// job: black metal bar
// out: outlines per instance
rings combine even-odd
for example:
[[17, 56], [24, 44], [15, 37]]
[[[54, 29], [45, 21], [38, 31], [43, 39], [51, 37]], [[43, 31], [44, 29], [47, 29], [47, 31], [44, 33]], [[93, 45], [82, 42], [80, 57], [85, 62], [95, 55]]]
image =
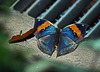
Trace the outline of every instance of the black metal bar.
[[76, 19], [77, 15], [79, 15], [80, 12], [93, 0], [79, 0], [81, 1], [77, 0], [78, 1], [79, 1], [72, 9], [72, 10], [67, 13], [61, 20], [57, 25], [58, 25], [58, 28], [62, 28], [71, 23], [74, 19], [75, 17]]
[[36, 0], [20, 0], [14, 7], [14, 9], [21, 12], [22, 11], [32, 2]]
[[51, 4], [51, 3], [55, 1], [56, 0], [41, 0], [37, 3], [39, 4], [37, 4], [33, 7], [31, 11], [29, 11], [28, 15], [29, 15], [36, 18], [38, 16], [44, 11], [45, 11], [46, 7]]
[[43, 18], [48, 20], [52, 22], [57, 16], [61, 14], [62, 10], [63, 12], [65, 8], [66, 9], [68, 5], [71, 1], [72, 0], [61, 0], [58, 4], [53, 7], [52, 10], [50, 10], [48, 14], [45, 15], [44, 13], [45, 16]]
[[[97, 39], [100, 38], [100, 32], [99, 31], [100, 31], [100, 19], [99, 22], [91, 29], [91, 32], [90, 35], [89, 34], [87, 34], [87, 37], [89, 37], [90, 39]], [[89, 36], [88, 35], [89, 35]]]
[[[84, 15], [82, 20], [79, 21], [79, 22], [87, 24], [91, 24], [91, 23], [94, 19], [100, 15], [100, 2], [98, 0], [95, 5], [94, 5], [86, 16]], [[84, 18], [84, 16], [85, 16], [85, 17]]]

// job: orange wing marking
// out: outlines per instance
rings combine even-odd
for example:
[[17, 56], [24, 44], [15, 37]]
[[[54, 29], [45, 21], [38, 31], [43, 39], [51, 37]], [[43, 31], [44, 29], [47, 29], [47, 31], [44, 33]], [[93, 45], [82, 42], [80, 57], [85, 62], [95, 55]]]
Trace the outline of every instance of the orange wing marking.
[[82, 37], [81, 32], [78, 27], [74, 24], [69, 26], [73, 31], [73, 32], [77, 34], [78, 38], [81, 39]]
[[37, 28], [37, 29], [35, 33], [38, 34], [42, 29], [46, 30], [44, 29], [51, 25], [50, 22], [47, 21], [45, 22]]

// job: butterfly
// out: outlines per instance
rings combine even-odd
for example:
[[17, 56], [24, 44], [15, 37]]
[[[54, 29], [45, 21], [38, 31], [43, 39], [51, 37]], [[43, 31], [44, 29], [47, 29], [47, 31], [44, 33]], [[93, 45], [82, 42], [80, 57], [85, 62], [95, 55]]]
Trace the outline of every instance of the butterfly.
[[11, 43], [21, 42], [31, 38], [35, 36], [37, 39], [37, 44], [39, 49], [46, 54], [50, 55], [51, 56], [56, 49], [57, 51], [57, 57], [60, 56], [67, 54], [75, 50], [78, 46], [80, 41], [83, 41], [81, 40], [85, 38], [84, 37], [86, 34], [86, 32], [88, 25], [78, 23], [74, 24], [71, 24], [67, 26], [62, 29], [56, 28], [50, 21], [42, 19], [35, 19], [35, 22], [34, 27], [25, 33], [23, 34], [21, 34], [22, 32], [21, 30], [20, 34], [21, 35], [16, 35], [12, 37], [9, 41]]

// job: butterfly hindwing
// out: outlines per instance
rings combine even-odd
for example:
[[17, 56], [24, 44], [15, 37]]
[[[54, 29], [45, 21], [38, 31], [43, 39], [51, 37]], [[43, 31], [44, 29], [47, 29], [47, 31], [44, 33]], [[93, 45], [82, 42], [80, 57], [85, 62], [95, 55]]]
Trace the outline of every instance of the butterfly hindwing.
[[57, 56], [59, 56], [67, 54], [73, 51], [77, 48], [78, 44], [76, 43], [79, 41], [84, 37], [86, 33], [86, 29], [88, 25], [78, 24], [73, 24], [66, 26], [61, 32], [60, 39], [59, 37], [59, 42], [57, 50]]
[[57, 57], [63, 55], [67, 54], [75, 50], [78, 45], [79, 44], [77, 44], [71, 39], [66, 36], [62, 35], [61, 36], [59, 40], [59, 43], [57, 49]]
[[[34, 33], [37, 39], [38, 48], [43, 52], [49, 55], [52, 55], [53, 51], [54, 53], [55, 47], [55, 42], [54, 42], [56, 30], [54, 26], [53, 26], [51, 22], [50, 24], [50, 22], [46, 20], [41, 20], [40, 18], [40, 20], [44, 22], [42, 23], [43, 22], [39, 22], [43, 24], [38, 24], [39, 26], [37, 28], [36, 32]], [[37, 21], [37, 23], [38, 23], [38, 22]]]
[[51, 56], [55, 49], [55, 45], [54, 38], [55, 40], [55, 35], [49, 35], [45, 36], [41, 38], [39, 38], [37, 42], [38, 46], [39, 49], [43, 52]]

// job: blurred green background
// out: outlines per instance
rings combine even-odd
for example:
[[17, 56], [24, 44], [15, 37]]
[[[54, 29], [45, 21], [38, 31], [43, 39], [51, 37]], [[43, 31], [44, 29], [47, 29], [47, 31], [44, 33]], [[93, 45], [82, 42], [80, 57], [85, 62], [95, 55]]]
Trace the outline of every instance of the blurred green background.
[[[0, 19], [0, 72], [100, 72], [100, 70], [96, 70], [95, 68], [95, 64], [93, 63], [92, 69], [87, 69], [76, 67], [72, 66], [74, 65], [64, 64], [62, 63], [57, 61], [53, 61], [49, 59], [45, 59], [37, 56], [31, 56], [33, 57], [29, 59], [25, 58], [25, 56], [22, 52], [17, 50], [11, 51], [9, 48], [8, 39], [8, 35], [5, 31], [5, 26], [3, 25], [5, 25]], [[15, 0], [0, 0], [0, 15], [9, 15], [10, 13], [9, 5], [10, 6], [11, 6]], [[99, 42], [100, 44], [100, 39], [96, 40], [89, 40], [87, 41], [89, 42], [84, 44], [90, 47], [89, 48], [93, 49], [95, 52], [96, 54], [97, 55], [93, 58], [97, 61], [100, 55], [100, 47]], [[96, 60], [95, 58], [96, 57]]]

